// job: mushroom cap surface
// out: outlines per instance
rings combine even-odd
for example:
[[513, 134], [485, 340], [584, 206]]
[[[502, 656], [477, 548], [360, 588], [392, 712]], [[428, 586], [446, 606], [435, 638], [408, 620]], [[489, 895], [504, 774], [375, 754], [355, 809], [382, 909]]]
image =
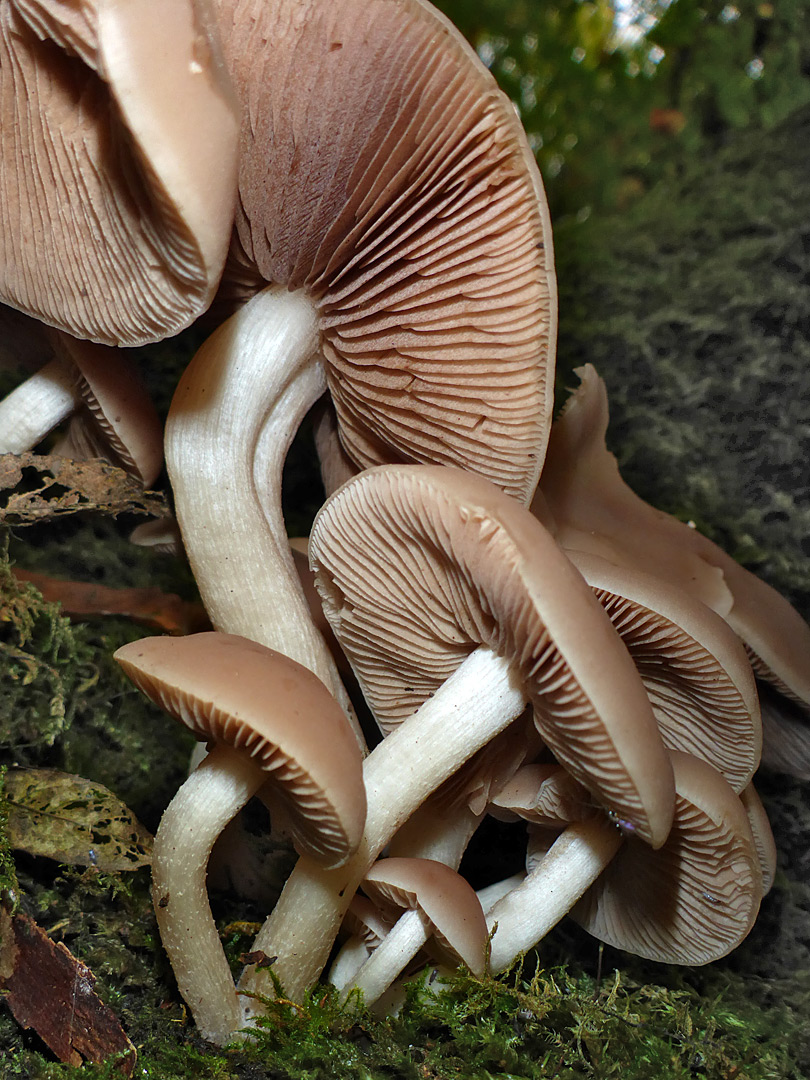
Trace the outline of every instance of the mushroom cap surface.
[[482, 473], [518, 499], [527, 500], [534, 488], [544, 452], [552, 403], [556, 300], [549, 217], [538, 172], [513, 106], [458, 31], [429, 4], [408, 0], [278, 0], [221, 0], [219, 11], [225, 54], [243, 110], [236, 233], [223, 286], [243, 298], [270, 282], [305, 290], [317, 305], [329, 387], [337, 413], [342, 444], [354, 463], [363, 468], [388, 461], [436, 461]]
[[762, 872], [747, 814], [739, 797], [720, 774], [698, 758], [671, 751], [676, 787], [675, 817], [667, 843], [655, 852], [629, 836], [597, 881], [570, 912], [573, 918], [600, 940], [643, 957], [661, 962], [702, 965], [724, 956], [744, 939], [756, 918], [762, 894]]
[[281, 801], [297, 848], [328, 867], [342, 864], [360, 843], [365, 817], [365, 797], [360, 750], [342, 709], [315, 675], [281, 653], [235, 635], [208, 632], [182, 637], [155, 637], [127, 644], [114, 654], [130, 679], [160, 707], [187, 726], [198, 739], [226, 743], [252, 757], [274, 785], [273, 798]]
[[223, 267], [233, 216], [236, 187], [237, 108], [218, 51], [215, 22], [207, 0], [90, 0], [79, 5], [43, 0], [4, 0], [0, 5], [0, 187], [5, 221], [0, 233], [0, 295], [3, 301], [73, 335], [113, 345], [144, 343], [178, 332], [209, 306]]
[[669, 761], [636, 668], [592, 591], [537, 519], [487, 481], [454, 469], [428, 466], [385, 466], [365, 471], [334, 494], [317, 516], [310, 538], [310, 555], [326, 614], [353, 667], [372, 711], [385, 731], [404, 720], [421, 705], [480, 644], [512, 662], [533, 707], [540, 734], [560, 762], [606, 806], [630, 822], [653, 844], [662, 844], [669, 827], [673, 794]]
[[659, 577], [624, 566], [617, 566], [592, 553], [569, 551], [568, 556], [594, 590], [632, 656], [647, 691], [666, 746], [695, 755], [719, 770], [738, 793], [748, 784], [759, 763], [762, 745], [762, 726], [754, 677], [743, 645], [725, 621], [703, 603]]
[[432, 924], [434, 937], [441, 948], [455, 959], [461, 959], [475, 974], [483, 974], [485, 966], [485, 949], [488, 933], [484, 914], [475, 892], [465, 879], [445, 864], [429, 859], [403, 858], [386, 858], [376, 862], [363, 879], [363, 888], [367, 895], [386, 917], [396, 918], [407, 910], [420, 910]]

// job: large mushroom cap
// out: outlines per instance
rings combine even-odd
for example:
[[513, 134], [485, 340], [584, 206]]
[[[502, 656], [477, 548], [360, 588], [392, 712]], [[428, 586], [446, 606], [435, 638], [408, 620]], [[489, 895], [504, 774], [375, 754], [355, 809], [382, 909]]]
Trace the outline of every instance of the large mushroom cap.
[[325, 865], [340, 865], [359, 845], [366, 813], [360, 750], [343, 711], [316, 676], [291, 659], [244, 638], [211, 632], [176, 638], [155, 637], [124, 645], [114, 655], [133, 682], [164, 710], [183, 722], [199, 739], [225, 742], [251, 756], [267, 773], [274, 786], [274, 798], [282, 801], [297, 847]]
[[390, 858], [380, 860], [370, 869], [363, 881], [363, 889], [383, 915], [393, 919], [408, 910], [419, 910], [427, 917], [433, 929], [433, 934], [444, 952], [449, 953], [453, 961], [460, 959], [476, 974], [482, 974], [485, 967], [485, 947], [487, 939], [486, 919], [475, 892], [465, 879], [449, 867], [435, 860], [408, 858]]
[[594, 590], [632, 656], [647, 691], [666, 746], [698, 756], [720, 771], [738, 793], [747, 785], [760, 762], [762, 731], [755, 680], [743, 645], [723, 619], [704, 604], [657, 576], [611, 563], [591, 553], [569, 551], [568, 556]]
[[237, 283], [243, 295], [272, 282], [307, 291], [318, 306], [323, 349], [344, 447], [358, 466], [413, 460], [454, 464], [481, 473], [518, 498], [529, 499], [544, 454], [552, 397], [556, 300], [549, 219], [539, 175], [512, 105], [457, 31], [428, 4], [413, 0], [279, 0], [221, 0], [219, 12], [226, 58], [243, 108], [237, 233], [225, 286]]
[[1, 0], [0, 11], [0, 198], [4, 210], [0, 241], [0, 294], [5, 302], [71, 334], [110, 344], [136, 344], [174, 334], [208, 307], [221, 274], [234, 212], [237, 120], [232, 93], [218, 53], [214, 23], [206, 0], [140, 0], [139, 4], [93, 0], [77, 5], [45, 0]]
[[485, 480], [452, 469], [426, 466], [389, 466], [366, 471], [331, 497], [317, 518], [310, 537], [310, 552], [326, 614], [351, 662], [380, 725], [388, 729], [414, 712], [480, 644], [512, 662], [533, 705], [541, 735], [558, 759], [604, 804], [656, 845], [662, 843], [669, 829], [672, 793], [670, 766], [645, 692], [631, 659], [593, 593], [544, 528], [528, 512]]
[[676, 788], [675, 818], [667, 843], [656, 852], [628, 837], [603, 873], [571, 913], [573, 918], [601, 940], [651, 960], [700, 966], [725, 955], [741, 942], [753, 925], [761, 900], [763, 874], [745, 808], [737, 795], [720, 774], [699, 759], [678, 752], [671, 752]]

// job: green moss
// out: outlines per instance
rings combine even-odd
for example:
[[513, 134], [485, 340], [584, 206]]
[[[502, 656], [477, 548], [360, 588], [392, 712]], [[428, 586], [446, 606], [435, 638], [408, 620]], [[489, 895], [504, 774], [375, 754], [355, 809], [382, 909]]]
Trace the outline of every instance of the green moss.
[[628, 211], [580, 224], [568, 221], [556, 234], [561, 316], [558, 371], [560, 388], [577, 384], [571, 369], [591, 361], [607, 382], [611, 406], [610, 444], [629, 483], [653, 504], [695, 522], [737, 557], [810, 612], [810, 494], [806, 466], [810, 445], [806, 406], [810, 391], [810, 233], [807, 226], [810, 184], [805, 151], [810, 137], [810, 109], [804, 108], [770, 133], [746, 132], [713, 158], [688, 164], [678, 180], [661, 184]]

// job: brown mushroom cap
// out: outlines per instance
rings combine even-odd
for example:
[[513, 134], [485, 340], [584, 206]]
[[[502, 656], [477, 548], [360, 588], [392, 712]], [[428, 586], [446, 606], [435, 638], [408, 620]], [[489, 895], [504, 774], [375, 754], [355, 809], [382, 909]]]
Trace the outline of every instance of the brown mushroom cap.
[[405, 911], [419, 909], [430, 921], [437, 944], [455, 960], [460, 959], [477, 975], [484, 972], [487, 935], [486, 921], [479, 901], [472, 887], [456, 872], [442, 863], [427, 859], [389, 858], [380, 860], [370, 869], [363, 881], [363, 889], [375, 905], [390, 918], [397, 918]]
[[235, 187], [237, 121], [232, 95], [217, 51], [214, 22], [205, 0], [141, 0], [140, 4], [86, 2], [79, 7], [47, 0], [6, 0], [0, 7], [0, 182], [5, 224], [0, 233], [0, 293], [4, 301], [76, 336], [114, 344], [134, 344], [174, 334], [208, 306], [221, 273], [232, 221]]
[[340, 865], [358, 845], [364, 825], [365, 803], [360, 752], [345, 715], [318, 678], [296, 662], [261, 645], [235, 636], [211, 632], [176, 638], [153, 638], [124, 645], [114, 655], [134, 683], [164, 710], [185, 724], [198, 739], [225, 742], [253, 758], [277, 787], [274, 797], [282, 801], [297, 847], [327, 866]]
[[538, 517], [551, 512], [559, 541], [564, 548], [595, 553], [617, 564], [650, 572], [685, 590], [720, 614], [743, 640], [756, 674], [807, 710], [810, 706], [810, 627], [778, 592], [749, 572], [699, 531], [652, 507], [636, 496], [621, 478], [615, 457], [606, 449], [605, 436], [609, 420], [606, 387], [591, 365], [575, 370], [582, 381], [553, 427], [539, 488]]
[[163, 430], [157, 411], [138, 375], [121, 350], [77, 339], [53, 330], [51, 336], [55, 354], [76, 371], [76, 393], [85, 408], [73, 417], [67, 434], [55, 449], [56, 453], [79, 458], [100, 457], [111, 458], [148, 488], [157, 478], [163, 465]]
[[542, 460], [550, 417], [556, 306], [549, 219], [537, 169], [512, 105], [460, 34], [429, 5], [412, 0], [367, 0], [361, 6], [345, 0], [284, 0], [271, 4], [253, 0], [221, 0], [219, 11], [225, 54], [243, 109], [237, 234], [224, 287], [235, 284], [243, 297], [268, 282], [305, 290], [317, 305], [328, 379], [346, 451], [358, 466], [410, 460], [455, 464], [484, 475], [521, 500], [530, 497]]
[[753, 925], [762, 895], [762, 872], [744, 805], [721, 775], [700, 759], [671, 751], [676, 787], [675, 819], [667, 843], [656, 852], [628, 837], [600, 877], [571, 912], [573, 918], [600, 940], [643, 957], [664, 962], [701, 965], [721, 957], [737, 946]]
[[390, 728], [414, 712], [480, 644], [513, 663], [533, 705], [541, 735], [558, 759], [605, 804], [656, 844], [663, 842], [669, 826], [672, 793], [669, 763], [645, 693], [633, 663], [596, 598], [544, 528], [530, 514], [488, 482], [453, 469], [424, 466], [390, 466], [366, 471], [337, 492], [320, 512], [310, 537], [310, 553], [326, 614], [350, 660], [372, 710], [383, 728]]
[[590, 553], [569, 551], [568, 556], [594, 590], [632, 656], [647, 691], [666, 746], [698, 756], [718, 769], [738, 793], [747, 785], [760, 762], [762, 731], [755, 680], [743, 645], [724, 620], [704, 604], [659, 577], [612, 563]]

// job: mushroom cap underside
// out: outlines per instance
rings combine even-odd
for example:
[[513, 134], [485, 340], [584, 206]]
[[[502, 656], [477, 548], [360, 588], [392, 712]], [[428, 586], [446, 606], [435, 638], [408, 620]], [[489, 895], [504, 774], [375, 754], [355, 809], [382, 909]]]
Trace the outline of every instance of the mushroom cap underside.
[[185, 724], [200, 739], [225, 742], [252, 757], [276, 787], [273, 797], [282, 801], [299, 846], [327, 865], [340, 865], [360, 843], [365, 817], [365, 792], [362, 780], [362, 760], [356, 739], [340, 706], [314, 674], [280, 653], [235, 635], [208, 632], [181, 637], [154, 637], [124, 645], [114, 655], [134, 684], [168, 713]]
[[541, 736], [561, 762], [607, 805], [655, 843], [662, 843], [668, 829], [672, 795], [670, 766], [644, 689], [628, 654], [591, 590], [543, 527], [528, 512], [484, 480], [455, 470], [426, 466], [392, 466], [369, 470], [346, 485], [325, 504], [313, 527], [309, 547], [326, 614], [350, 660], [376, 718], [385, 729], [400, 722], [418, 708], [480, 644], [513, 661], [533, 705]]

